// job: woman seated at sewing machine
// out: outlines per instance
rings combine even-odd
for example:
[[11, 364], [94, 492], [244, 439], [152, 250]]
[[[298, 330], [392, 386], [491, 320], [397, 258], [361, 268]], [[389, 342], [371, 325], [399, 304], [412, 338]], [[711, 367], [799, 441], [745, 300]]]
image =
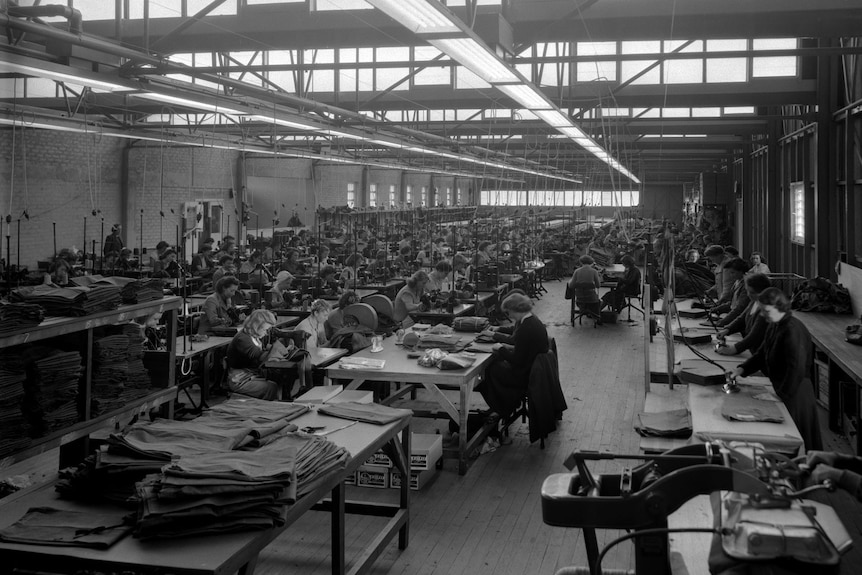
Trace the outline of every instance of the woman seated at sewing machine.
[[444, 260], [437, 263], [434, 270], [429, 276], [428, 289], [432, 291], [443, 292], [449, 292], [452, 287], [451, 281], [452, 279], [452, 267], [450, 263]]
[[203, 314], [201, 315], [198, 334], [213, 335], [213, 328], [220, 327], [232, 327], [237, 325], [246, 318], [237, 311], [232, 300], [236, 293], [239, 286], [239, 280], [233, 276], [224, 276], [216, 282], [215, 291], [206, 298], [203, 305]]
[[289, 307], [289, 296], [285, 297], [285, 292], [290, 289], [294, 276], [288, 272], [282, 269], [277, 275], [273, 285], [267, 293], [266, 297], [268, 304], [271, 309]]
[[635, 265], [635, 261], [630, 255], [626, 255], [620, 260], [625, 270], [623, 275], [618, 282], [616, 287], [607, 293], [602, 298], [602, 307], [609, 307], [617, 313], [619, 313], [625, 303], [626, 296], [639, 296], [641, 287], [641, 272]]
[[[265, 378], [261, 371], [262, 365], [269, 360], [278, 360], [289, 356], [296, 345], [289, 339], [287, 346], [279, 340], [269, 341], [268, 334], [276, 322], [275, 316], [268, 310], [259, 309], [253, 311], [243, 323], [242, 328], [232, 339], [227, 350], [228, 380], [229, 389], [233, 392], [266, 400], [278, 399], [279, 385]], [[305, 372], [300, 369], [301, 387]]]

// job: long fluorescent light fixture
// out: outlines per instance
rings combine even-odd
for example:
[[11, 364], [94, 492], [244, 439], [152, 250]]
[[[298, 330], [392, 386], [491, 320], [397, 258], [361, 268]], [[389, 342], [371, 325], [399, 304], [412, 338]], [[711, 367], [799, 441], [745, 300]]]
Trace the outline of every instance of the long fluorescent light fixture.
[[156, 92], [142, 92], [133, 94], [134, 97], [155, 101], [162, 103], [176, 105], [221, 114], [237, 116], [248, 114], [250, 110], [244, 110], [224, 105], [218, 102], [209, 102], [204, 99], [193, 99], [172, 95], [164, 94]]
[[[441, 51], [502, 92], [525, 109], [529, 110], [549, 125], [570, 138], [587, 151], [639, 185], [641, 181], [580, 129], [530, 81], [487, 46], [480, 38], [446, 7], [436, 0], [365, 0], [370, 4], [405, 26]], [[445, 19], [456, 31], [447, 30], [441, 19]], [[440, 38], [440, 33], [451, 33], [452, 37]]]
[[53, 63], [14, 54], [3, 53], [0, 59], [0, 72], [7, 73], [16, 73], [33, 77], [50, 79], [59, 82], [85, 86], [92, 88], [110, 92], [133, 90], [137, 88], [131, 83], [127, 84], [118, 79], [115, 81], [98, 74], [57, 65]]

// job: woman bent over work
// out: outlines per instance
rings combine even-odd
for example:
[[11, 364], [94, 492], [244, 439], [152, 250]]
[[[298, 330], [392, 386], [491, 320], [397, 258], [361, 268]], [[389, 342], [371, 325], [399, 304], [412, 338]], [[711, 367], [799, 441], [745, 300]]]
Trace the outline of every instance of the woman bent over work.
[[279, 340], [268, 343], [268, 332], [276, 323], [276, 317], [268, 310], [259, 309], [253, 311], [245, 320], [241, 330], [232, 338], [227, 351], [228, 377], [229, 388], [232, 392], [267, 400], [278, 399], [278, 384], [263, 377], [261, 367], [267, 360], [277, 360], [289, 356], [294, 346], [292, 341], [286, 346]]

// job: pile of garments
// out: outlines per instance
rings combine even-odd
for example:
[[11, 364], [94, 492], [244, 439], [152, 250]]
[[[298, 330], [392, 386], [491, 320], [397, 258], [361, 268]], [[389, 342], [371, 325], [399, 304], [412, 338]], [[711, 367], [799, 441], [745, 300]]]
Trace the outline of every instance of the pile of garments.
[[61, 495], [68, 497], [107, 497], [117, 501], [134, 502], [137, 508], [134, 535], [143, 539], [185, 536], [271, 528], [283, 524], [285, 508], [299, 497], [314, 490], [333, 473], [343, 469], [350, 457], [349, 452], [322, 437], [299, 432], [291, 420], [308, 411], [307, 405], [235, 397], [190, 421], [160, 420], [136, 423], [122, 432], [110, 435], [107, 448], [90, 458], [73, 473], [66, 473], [58, 487]]
[[42, 307], [38, 305], [26, 303], [4, 303], [0, 302], [0, 336], [3, 336], [18, 332], [25, 331], [40, 324], [44, 318], [44, 311]]
[[22, 403], [24, 396], [24, 384], [26, 377], [23, 360], [19, 354], [5, 353], [0, 356], [0, 458], [10, 453], [26, 448], [30, 444], [29, 429], [22, 411]]
[[92, 415], [98, 415], [120, 407], [135, 399], [147, 394], [150, 388], [150, 377], [143, 363], [143, 341], [140, 327], [134, 324], [128, 324], [122, 328], [122, 333], [104, 337], [94, 341], [93, 351], [94, 357], [92, 380]]
[[164, 294], [162, 280], [158, 279], [131, 280], [121, 288], [121, 296], [124, 304], [130, 304], [143, 303], [162, 299]]
[[24, 395], [22, 407], [26, 419], [34, 435], [38, 437], [73, 424], [79, 420], [78, 399], [79, 382], [83, 372], [82, 357], [77, 351], [65, 352], [56, 349], [40, 346], [35, 346], [26, 350], [23, 359], [27, 375], [24, 385]]
[[83, 316], [115, 309], [121, 304], [120, 287], [111, 285], [94, 285], [90, 288], [80, 287], [58, 288], [43, 284], [42, 285], [21, 287], [11, 291], [10, 300], [14, 303], [27, 303], [41, 306], [49, 316]]

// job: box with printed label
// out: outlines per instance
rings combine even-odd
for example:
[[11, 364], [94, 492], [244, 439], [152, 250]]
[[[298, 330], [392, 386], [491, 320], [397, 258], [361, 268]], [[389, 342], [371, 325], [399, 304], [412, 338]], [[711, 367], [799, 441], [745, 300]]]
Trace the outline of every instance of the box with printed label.
[[387, 468], [393, 467], [393, 463], [391, 459], [385, 454], [381, 451], [376, 451], [364, 464], [365, 466]]
[[[415, 491], [428, 485], [436, 476], [438, 472], [434, 467], [429, 469], [419, 470], [411, 470], [410, 475], [410, 489]], [[401, 472], [393, 468], [390, 472], [390, 488], [401, 488]]]
[[362, 487], [383, 488], [387, 488], [389, 484], [389, 470], [385, 468], [361, 466], [357, 472], [356, 485]]
[[433, 468], [442, 455], [442, 436], [439, 434], [423, 434], [413, 433], [411, 437], [411, 469], [418, 470], [430, 469]]

